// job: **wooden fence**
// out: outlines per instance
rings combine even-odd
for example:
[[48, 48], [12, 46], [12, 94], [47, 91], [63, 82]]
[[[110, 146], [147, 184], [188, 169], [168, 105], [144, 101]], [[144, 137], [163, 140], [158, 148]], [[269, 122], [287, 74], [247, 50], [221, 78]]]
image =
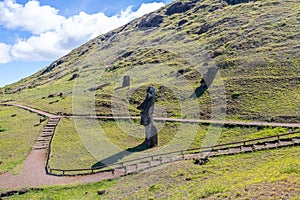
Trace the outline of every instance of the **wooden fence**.
[[[129, 170], [128, 168], [136, 169], [130, 171], [141, 171], [141, 170], [171, 162], [179, 160], [183, 160], [189, 158], [194, 158], [187, 155], [194, 155], [198, 154], [196, 157], [199, 157], [199, 154], [202, 154], [209, 156], [216, 156], [230, 154], [234, 154], [234, 152], [223, 153], [217, 151], [232, 149], [237, 148], [242, 149], [242, 147], [260, 145], [267, 143], [278, 143], [282, 140], [283, 141], [292, 141], [292, 139], [298, 138], [300, 145], [300, 131], [295, 131], [293, 132], [271, 136], [255, 139], [250, 140], [246, 140], [235, 142], [204, 147], [173, 151], [165, 153], [157, 154], [140, 158], [132, 159], [127, 161], [117, 162], [112, 164], [94, 168], [70, 169], [61, 169], [51, 168], [49, 164], [49, 156], [52, 149], [49, 147], [47, 160], [46, 165], [46, 169], [47, 173], [51, 175], [64, 176], [85, 175], [104, 172], [109, 172], [114, 173], [116, 169], [123, 169], [125, 174], [127, 174]], [[285, 145], [283, 146], [297, 145], [294, 143], [287, 143], [290, 145]], [[208, 152], [217, 152], [217, 153], [209, 155]], [[264, 149], [273, 148], [274, 145], [269, 147], [263, 148]], [[139, 165], [143, 165], [143, 167], [138, 167]], [[281, 146], [275, 145], [275, 147], [279, 147]], [[238, 153], [242, 153], [239, 150]], [[157, 164], [151, 164], [155, 162]]]

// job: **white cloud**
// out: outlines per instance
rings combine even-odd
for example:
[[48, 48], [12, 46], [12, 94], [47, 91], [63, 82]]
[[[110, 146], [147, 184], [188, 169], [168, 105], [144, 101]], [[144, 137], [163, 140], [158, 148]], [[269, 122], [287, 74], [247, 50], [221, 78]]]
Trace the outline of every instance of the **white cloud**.
[[39, 34], [54, 29], [62, 23], [66, 19], [62, 16], [58, 15], [58, 10], [49, 6], [40, 6], [39, 2], [35, 0], [28, 1], [24, 6], [15, 2], [14, 0], [4, 0], [4, 2], [0, 2], [0, 16], [1, 14], [0, 23], [10, 29], [14, 29], [21, 28], [27, 31], [29, 31], [35, 34]]
[[132, 11], [132, 8], [130, 7], [113, 16], [107, 16], [103, 13], [89, 14], [81, 12], [77, 15], [72, 16], [68, 18], [58, 15], [58, 10], [49, 6], [41, 6], [38, 1], [34, 0], [27, 2], [24, 6], [15, 2], [14, 0], [5, 0], [0, 3], [0, 24], [8, 29], [23, 29], [33, 34], [30, 37], [25, 39], [17, 39], [15, 43], [11, 46], [3, 44], [0, 47], [1, 53], [6, 45], [6, 52], [9, 51], [9, 54], [1, 55], [0, 62], [8, 62], [12, 59], [16, 60], [37, 61], [42, 61], [55, 59], [62, 56], [75, 47], [101, 34], [125, 24], [132, 20], [145, 14], [153, 11], [165, 5], [164, 3], [152, 3], [142, 4], [137, 11]]
[[9, 45], [2, 43], [0, 43], [0, 64], [4, 64], [7, 63], [11, 61], [11, 57], [9, 52], [10, 52], [11, 47]]
[[59, 43], [62, 40], [60, 36], [55, 32], [47, 32], [37, 36], [33, 36], [26, 40], [19, 39], [12, 47], [11, 52], [12, 57], [17, 60], [34, 61], [43, 61], [55, 58], [62, 55], [66, 54], [68, 51], [68, 49], [62, 49]]
[[154, 3], [150, 3], [146, 4], [145, 3], [141, 5], [139, 9], [135, 12], [132, 12], [128, 15], [130, 16], [130, 20], [134, 19], [135, 18], [140, 17], [147, 13], [149, 13], [158, 9], [164, 6], [166, 4], [162, 3], [152, 2]]

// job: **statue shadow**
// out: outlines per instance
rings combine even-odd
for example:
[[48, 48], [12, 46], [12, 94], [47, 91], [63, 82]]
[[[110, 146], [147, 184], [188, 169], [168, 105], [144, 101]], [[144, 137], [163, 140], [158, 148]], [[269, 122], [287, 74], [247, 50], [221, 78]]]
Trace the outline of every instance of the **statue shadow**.
[[208, 89], [210, 87], [214, 80], [217, 74], [218, 70], [218, 68], [214, 67], [210, 67], [207, 72], [202, 79], [200, 83], [201, 83], [201, 85], [195, 89], [194, 93], [189, 97], [191, 98], [200, 98]]
[[112, 156], [109, 157], [102, 160], [101, 160], [93, 165], [92, 166], [93, 170], [95, 168], [100, 168], [108, 166], [113, 164], [117, 162], [121, 159], [122, 159], [127, 156], [133, 153], [145, 151], [145, 150], [149, 149], [145, 142], [144, 142], [139, 145], [135, 147], [131, 148], [129, 148]]
[[189, 97], [191, 98], [195, 98], [193, 99], [197, 98], [200, 98], [205, 92], [206, 90], [207, 92], [208, 87], [202, 79], [201, 84], [201, 85], [195, 89], [194, 93]]

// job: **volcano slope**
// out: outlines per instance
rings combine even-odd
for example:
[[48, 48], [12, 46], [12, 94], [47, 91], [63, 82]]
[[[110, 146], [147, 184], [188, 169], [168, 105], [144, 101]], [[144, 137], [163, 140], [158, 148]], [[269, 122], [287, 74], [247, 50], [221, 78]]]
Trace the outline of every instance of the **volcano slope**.
[[[156, 12], [136, 20], [118, 29], [96, 38], [90, 41], [54, 62], [49, 66], [37, 73], [16, 83], [2, 88], [1, 100], [12, 100], [16, 102], [31, 105], [54, 113], [77, 114], [88, 114], [113, 115], [113, 101], [120, 105], [130, 103], [127, 110], [132, 114], [138, 114], [136, 107], [143, 98], [146, 87], [151, 84], [155, 85], [157, 89], [157, 103], [163, 105], [168, 116], [190, 115], [190, 113], [181, 113], [180, 102], [187, 101], [183, 104], [199, 104], [198, 113], [201, 118], [211, 118], [213, 93], [225, 95], [227, 105], [222, 105], [226, 111], [227, 117], [250, 120], [284, 121], [296, 122], [299, 118], [299, 23], [299, 3], [295, 1], [282, 2], [273, 0], [261, 1], [231, 5], [224, 1], [210, 1], [185, 1], [175, 3]], [[210, 89], [210, 93], [206, 92], [201, 98], [189, 101], [184, 99], [192, 94], [196, 88], [200, 86], [200, 80], [210, 67], [218, 67], [219, 73]], [[114, 90], [122, 85], [121, 78], [126, 75], [131, 75], [131, 87]], [[82, 103], [81, 108], [76, 110], [74, 101]], [[93, 100], [93, 104], [88, 103]]]
[[[70, 115], [134, 116], [140, 114], [136, 108], [143, 99], [146, 88], [150, 85], [154, 85], [157, 91], [155, 117], [178, 117], [196, 119], [221, 119], [299, 123], [300, 116], [299, 103], [300, 58], [300, 35], [300, 6], [297, 0], [282, 1], [274, 0], [256, 1], [204, 0], [202, 1], [177, 1], [153, 13], [133, 21], [126, 25], [96, 38], [77, 48], [39, 72], [14, 84], [1, 88], [0, 100], [26, 105], [57, 114]], [[211, 87], [197, 98], [192, 97], [210, 68], [219, 68]], [[283, 174], [278, 180], [279, 185], [293, 184], [299, 180], [293, 176], [299, 174], [292, 163], [293, 156], [290, 156], [289, 164], [282, 170], [292, 172]], [[228, 188], [219, 187], [212, 176], [212, 181], [208, 183], [206, 193], [212, 195], [225, 192]], [[271, 176], [264, 180], [257, 178], [247, 182], [248, 186], [260, 188], [264, 181], [272, 180]], [[124, 75], [131, 76], [131, 86], [121, 87]], [[298, 151], [296, 147], [280, 153], [293, 155]], [[249, 165], [256, 163], [257, 159], [249, 159]], [[244, 170], [245, 178], [252, 172]], [[235, 162], [241, 161], [245, 158], [237, 157]], [[209, 175], [214, 174], [212, 165]], [[168, 186], [164, 185], [161, 190], [167, 190]], [[276, 186], [277, 184], [270, 183], [268, 187]], [[183, 175], [188, 168], [183, 167]], [[258, 155], [264, 158], [264, 152]], [[283, 156], [278, 156], [278, 163]], [[75, 125], [67, 129], [74, 129]], [[156, 191], [157, 187], [150, 189]], [[295, 157], [295, 162], [300, 161]], [[138, 188], [138, 192], [144, 189]]]

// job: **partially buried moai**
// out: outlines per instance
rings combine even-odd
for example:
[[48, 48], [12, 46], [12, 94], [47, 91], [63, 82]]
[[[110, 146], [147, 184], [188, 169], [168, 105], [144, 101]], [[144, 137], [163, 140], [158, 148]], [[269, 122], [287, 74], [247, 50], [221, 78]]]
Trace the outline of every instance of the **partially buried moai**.
[[153, 119], [153, 115], [155, 99], [155, 95], [156, 95], [154, 86], [153, 88], [151, 85], [147, 90], [147, 94], [145, 99], [141, 105], [136, 108], [142, 111], [140, 112], [141, 116], [141, 120], [140, 124], [145, 126], [146, 133], [145, 144], [150, 148], [157, 146], [158, 142], [157, 131], [156, 127], [154, 126]]

